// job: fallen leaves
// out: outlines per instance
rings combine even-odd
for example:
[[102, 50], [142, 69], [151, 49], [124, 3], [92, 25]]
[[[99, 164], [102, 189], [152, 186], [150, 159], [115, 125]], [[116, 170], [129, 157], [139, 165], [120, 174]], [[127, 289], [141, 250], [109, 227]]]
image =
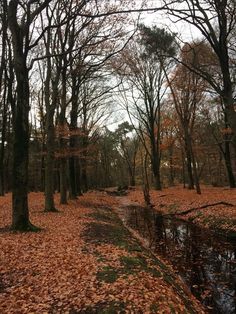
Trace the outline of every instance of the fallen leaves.
[[[199, 225], [210, 228], [220, 230], [224, 232], [236, 232], [236, 192], [232, 189], [202, 186], [202, 194], [198, 195], [195, 190], [184, 189], [180, 186], [176, 186], [160, 191], [156, 191], [152, 190], [150, 193], [151, 197], [151, 201], [155, 206], [156, 209], [166, 214], [176, 214], [181, 215], [182, 211], [184, 213], [189, 210], [194, 208], [197, 210], [192, 210], [187, 214], [181, 216], [181, 218], [190, 220]], [[143, 204], [143, 192], [139, 189], [130, 192], [128, 196], [131, 201]], [[209, 205], [215, 203], [215, 206], [207, 206]], [[227, 204], [232, 204], [232, 206], [228, 206]]]
[[[187, 307], [183, 298], [179, 296], [171, 285], [163, 279], [160, 269], [150, 272], [151, 267], [159, 267], [151, 265], [151, 259], [146, 257], [146, 264], [142, 267], [141, 258], [142, 252], [129, 251], [132, 240], [130, 235], [128, 246], [116, 245], [111, 242], [88, 242], [83, 236], [86, 232], [88, 225], [94, 222], [109, 226], [117, 223], [120, 229], [122, 224], [114, 218], [110, 212], [111, 217], [104, 217], [104, 208], [112, 207], [117, 205], [117, 200], [105, 194], [93, 192], [82, 197], [77, 201], [72, 201], [67, 205], [59, 205], [58, 196], [55, 201], [60, 213], [43, 213], [43, 193], [30, 193], [31, 220], [34, 224], [43, 228], [41, 232], [31, 233], [19, 233], [5, 232], [1, 233], [0, 252], [0, 314], [18, 313], [22, 314], [27, 313], [101, 313], [105, 308], [117, 313], [123, 310], [124, 313], [172, 313], [172, 307], [179, 313], [187, 312]], [[0, 207], [1, 227], [10, 224], [10, 194], [0, 200]], [[114, 270], [117, 275], [114, 282], [107, 282], [98, 278], [98, 273], [105, 269]], [[192, 296], [186, 296], [190, 300], [196, 314], [204, 312]], [[129, 268], [125, 263], [134, 263]], [[106, 219], [101, 222], [97, 219]]]

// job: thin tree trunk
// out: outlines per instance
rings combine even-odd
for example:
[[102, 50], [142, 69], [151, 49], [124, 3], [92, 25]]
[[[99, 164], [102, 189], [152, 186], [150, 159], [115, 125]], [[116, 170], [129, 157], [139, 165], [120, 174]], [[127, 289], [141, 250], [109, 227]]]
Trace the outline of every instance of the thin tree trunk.
[[63, 204], [67, 204], [67, 156], [66, 143], [68, 134], [67, 133], [66, 109], [67, 104], [66, 97], [66, 63], [67, 65], [66, 60], [64, 60], [64, 64], [62, 72], [62, 85], [61, 106], [61, 110], [59, 116], [59, 127], [61, 128], [62, 134], [59, 141], [60, 143], [61, 156], [60, 161], [60, 203]]
[[173, 186], [174, 184], [174, 178], [173, 163], [173, 147], [169, 147], [169, 166], [170, 164], [169, 169], [169, 186]]
[[185, 131], [184, 140], [185, 148], [185, 152], [187, 161], [187, 165], [188, 181], [188, 189], [194, 189], [194, 182], [193, 175], [192, 162], [191, 145], [191, 141], [188, 134], [186, 130]]
[[158, 152], [154, 144], [152, 148], [152, 156], [151, 160], [153, 173], [154, 179], [154, 186], [156, 190], [160, 190], [162, 189], [160, 175], [160, 160]]
[[229, 141], [226, 140], [225, 143], [225, 150], [224, 154], [225, 162], [228, 178], [230, 188], [235, 188], [236, 186], [235, 182], [235, 178], [233, 172], [231, 160], [230, 148], [230, 144]]
[[2, 122], [1, 143], [0, 154], [0, 196], [4, 196], [5, 190], [5, 184], [4, 180], [5, 176], [4, 166], [5, 148], [6, 133], [7, 119], [7, 106], [6, 85], [5, 85], [3, 97], [3, 103]]
[[53, 122], [54, 114], [54, 108], [49, 105], [47, 109], [46, 116], [46, 130], [47, 134], [46, 143], [46, 151], [47, 151], [45, 159], [45, 209], [43, 209], [47, 212], [54, 212], [58, 210], [55, 208], [54, 199], [54, 155], [55, 139], [54, 120]]
[[191, 153], [192, 157], [193, 169], [194, 178], [196, 190], [197, 194], [201, 194], [200, 184], [199, 182], [199, 178], [197, 170], [195, 158], [192, 146], [192, 143], [191, 146]]
[[60, 161], [60, 204], [67, 204], [67, 162], [66, 158], [61, 158]]

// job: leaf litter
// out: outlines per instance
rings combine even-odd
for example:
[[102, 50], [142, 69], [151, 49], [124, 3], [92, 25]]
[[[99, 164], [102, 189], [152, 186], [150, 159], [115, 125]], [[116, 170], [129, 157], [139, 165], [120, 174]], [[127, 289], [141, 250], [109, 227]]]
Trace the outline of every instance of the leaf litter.
[[[43, 229], [39, 232], [21, 233], [15, 233], [6, 230], [1, 232], [0, 253], [0, 314], [17, 313], [21, 314], [28, 313], [67, 313], [71, 314], [82, 313], [204, 313], [203, 308], [189, 292], [180, 279], [175, 276], [171, 268], [149, 254], [140, 244], [124, 227], [119, 219], [111, 209], [117, 204], [117, 199], [100, 192], [91, 192], [74, 201], [69, 201], [69, 205], [59, 205], [59, 195], [56, 196], [56, 206], [60, 213], [43, 213], [44, 198], [42, 193], [29, 193], [31, 222]], [[0, 199], [0, 229], [10, 225], [11, 213], [11, 195], [9, 194]], [[96, 224], [98, 230], [104, 230], [104, 234], [91, 231]], [[92, 238], [97, 235], [97, 239]]]

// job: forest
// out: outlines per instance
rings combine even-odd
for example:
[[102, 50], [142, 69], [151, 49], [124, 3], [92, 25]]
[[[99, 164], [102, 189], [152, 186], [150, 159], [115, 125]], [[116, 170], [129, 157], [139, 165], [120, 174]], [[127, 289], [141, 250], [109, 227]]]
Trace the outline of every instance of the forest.
[[236, 309], [236, 69], [236, 2], [232, 0], [1, 0], [0, 13], [0, 313], [76, 314], [81, 313], [235, 313]]

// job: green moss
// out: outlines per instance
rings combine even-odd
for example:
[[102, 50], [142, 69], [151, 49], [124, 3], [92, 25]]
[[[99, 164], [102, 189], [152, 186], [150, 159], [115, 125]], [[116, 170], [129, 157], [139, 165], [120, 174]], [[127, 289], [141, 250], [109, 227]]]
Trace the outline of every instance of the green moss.
[[126, 239], [128, 235], [128, 233], [125, 229], [120, 226], [115, 225], [111, 224], [105, 224], [97, 222], [92, 222], [88, 224], [87, 223], [87, 227], [83, 235], [86, 241], [93, 243], [107, 243], [122, 247], [128, 247], [128, 243]]
[[151, 304], [150, 308], [150, 312], [153, 313], [158, 313], [159, 309], [158, 305], [156, 303], [152, 303], [154, 304]]
[[150, 273], [155, 277], [162, 277], [162, 273], [156, 269], [154, 268], [149, 267], [145, 270]]
[[172, 314], [175, 314], [176, 312], [175, 308], [174, 308], [173, 304], [169, 304], [170, 309]]
[[117, 215], [114, 213], [110, 211], [106, 210], [100, 210], [98, 211], [97, 211], [88, 215], [88, 216], [93, 218], [97, 220], [98, 221], [114, 223], [119, 223], [120, 225], [120, 221]]
[[120, 261], [124, 268], [123, 271], [124, 273], [129, 274], [137, 272], [141, 270], [142, 270], [153, 275], [155, 277], [161, 277], [162, 275], [160, 271], [155, 268], [151, 267], [149, 267], [146, 260], [144, 256], [133, 257], [127, 256], [122, 256], [120, 259]]
[[106, 282], [107, 283], [112, 283], [116, 281], [118, 277], [118, 273], [117, 269], [107, 266], [105, 266], [102, 270], [98, 272], [96, 276], [97, 278], [97, 280]]
[[127, 269], [142, 266], [140, 267], [145, 268], [147, 267], [147, 263], [144, 257], [135, 257], [125, 256], [121, 256], [120, 260], [121, 262], [124, 266]]

